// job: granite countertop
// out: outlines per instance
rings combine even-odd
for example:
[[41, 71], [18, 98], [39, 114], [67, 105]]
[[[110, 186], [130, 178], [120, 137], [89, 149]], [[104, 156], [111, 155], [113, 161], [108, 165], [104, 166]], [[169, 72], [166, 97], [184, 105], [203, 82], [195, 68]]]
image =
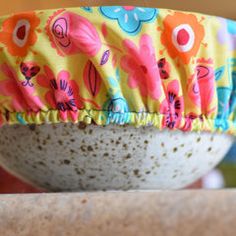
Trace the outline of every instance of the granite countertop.
[[113, 236], [120, 235], [124, 236], [129, 235], [139, 236], [158, 235], [202, 236], [207, 235], [221, 236], [234, 235], [236, 230], [235, 218], [236, 216], [236, 190], [218, 190], [214, 191], [196, 190], [184, 190], [178, 191], [118, 192], [65, 193], [45, 194], [47, 193], [36, 194], [0, 195], [0, 235], [5, 236], [65, 236], [79, 235], [86, 236]]

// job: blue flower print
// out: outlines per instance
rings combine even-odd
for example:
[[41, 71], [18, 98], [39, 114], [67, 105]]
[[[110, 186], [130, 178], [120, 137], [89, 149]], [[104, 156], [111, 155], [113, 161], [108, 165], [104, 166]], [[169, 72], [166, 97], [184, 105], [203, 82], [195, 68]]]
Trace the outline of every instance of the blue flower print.
[[120, 97], [118, 98], [114, 98], [109, 101], [108, 108], [108, 112], [109, 110], [106, 124], [113, 123], [122, 125], [130, 122], [130, 117], [128, 105], [125, 99]]
[[17, 113], [16, 116], [17, 119], [20, 124], [26, 125], [27, 123], [23, 118], [20, 113]]
[[[232, 59], [227, 62], [228, 69], [228, 78], [230, 83], [229, 86], [222, 87], [218, 87], [217, 89], [218, 105], [218, 111], [217, 116], [215, 122], [215, 126], [216, 128], [220, 128], [225, 131], [229, 129], [228, 119], [231, 114], [235, 112], [236, 104], [236, 72], [233, 68], [236, 66], [236, 59]], [[225, 69], [223, 66], [215, 71], [215, 75], [216, 81], [220, 80], [223, 77]], [[235, 116], [233, 118], [233, 122], [236, 123]]]
[[108, 78], [110, 86], [111, 86], [108, 92], [109, 99], [105, 102], [103, 108], [106, 112], [105, 111], [106, 121], [106, 125], [107, 125], [111, 123], [119, 124], [121, 125], [129, 123], [131, 118], [130, 112], [128, 104], [126, 100], [123, 96], [120, 90], [120, 78], [119, 71], [117, 68], [116, 73], [116, 78], [111, 78], [113, 77]]
[[230, 114], [229, 107], [229, 102], [232, 91], [233, 90], [227, 87], [218, 87], [217, 89], [218, 105], [218, 111], [217, 116], [215, 122], [215, 126], [216, 128], [220, 128], [225, 131], [228, 130], [229, 127], [228, 122], [228, 118]]
[[110, 19], [117, 20], [119, 25], [123, 31], [124, 30], [127, 33], [133, 35], [137, 34], [141, 29], [143, 21], [144, 22], [150, 22], [156, 18], [158, 11], [158, 9], [152, 8], [139, 7], [127, 6], [103, 6], [99, 8], [102, 14]]
[[227, 28], [228, 32], [232, 35], [236, 35], [236, 21], [231, 20], [227, 19]]
[[219, 18], [219, 20], [221, 23], [221, 27], [218, 33], [218, 41], [221, 43], [219, 44], [227, 45], [227, 47], [231, 50], [236, 50], [236, 21], [231, 20], [222, 18]]

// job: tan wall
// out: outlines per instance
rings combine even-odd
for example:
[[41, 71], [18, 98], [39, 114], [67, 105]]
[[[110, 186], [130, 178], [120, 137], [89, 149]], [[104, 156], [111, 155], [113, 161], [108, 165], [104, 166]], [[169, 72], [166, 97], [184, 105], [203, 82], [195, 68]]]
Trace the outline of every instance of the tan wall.
[[230, 18], [236, 19], [236, 0], [222, 0], [224, 1], [216, 0], [144, 0], [108, 0], [0, 0], [0, 15], [7, 14], [14, 12], [25, 11], [27, 10], [53, 8], [68, 7], [86, 5], [122, 5], [130, 5], [151, 6], [160, 8], [164, 8], [185, 10], [192, 11], [209, 14], [222, 16]]

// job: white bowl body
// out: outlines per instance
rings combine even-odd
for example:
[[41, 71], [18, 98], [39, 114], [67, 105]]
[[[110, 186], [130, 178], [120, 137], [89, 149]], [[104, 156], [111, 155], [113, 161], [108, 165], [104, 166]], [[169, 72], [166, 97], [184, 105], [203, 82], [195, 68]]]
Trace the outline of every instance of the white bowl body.
[[26, 126], [17, 125], [5, 126], [0, 129], [0, 164], [16, 175], [38, 186], [53, 191], [107, 190], [153, 189], [174, 189], [181, 188], [193, 182], [213, 168], [224, 156], [233, 142], [233, 137], [225, 134], [196, 133], [192, 132], [159, 131], [152, 127], [144, 127], [136, 128], [132, 126], [119, 126], [111, 125], [104, 127], [92, 125], [85, 127], [74, 124], [58, 124], [54, 125]]

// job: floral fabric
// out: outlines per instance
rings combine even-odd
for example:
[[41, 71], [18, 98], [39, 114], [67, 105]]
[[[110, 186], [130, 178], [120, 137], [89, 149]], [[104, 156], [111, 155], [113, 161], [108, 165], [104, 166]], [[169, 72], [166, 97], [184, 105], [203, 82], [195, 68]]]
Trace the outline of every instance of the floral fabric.
[[154, 126], [160, 129], [166, 128], [187, 131], [217, 131], [236, 135], [236, 21], [195, 13], [170, 10], [129, 6], [104, 6], [100, 7], [84, 7], [28, 12], [0, 17], [0, 125], [9, 124], [36, 124], [66, 122], [79, 122], [94, 123], [98, 125], [119, 124], [129, 124], [137, 126]]

